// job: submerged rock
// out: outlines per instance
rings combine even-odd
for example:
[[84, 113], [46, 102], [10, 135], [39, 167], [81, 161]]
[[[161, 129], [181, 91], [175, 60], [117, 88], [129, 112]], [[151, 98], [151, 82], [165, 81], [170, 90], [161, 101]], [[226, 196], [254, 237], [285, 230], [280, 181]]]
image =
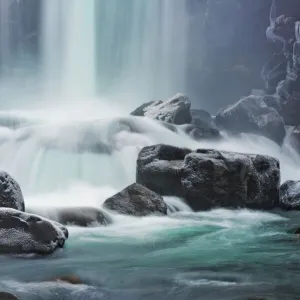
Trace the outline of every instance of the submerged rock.
[[286, 132], [285, 129], [285, 124], [283, 118], [279, 114], [275, 108], [270, 107], [264, 102], [264, 98], [259, 96], [249, 96], [230, 106], [219, 111], [216, 117], [216, 124], [218, 127], [233, 133], [251, 133], [264, 136], [272, 140], [281, 145], [285, 137]]
[[68, 236], [68, 230], [60, 224], [56, 223], [33, 214], [29, 214], [8, 208], [0, 208], [0, 253], [5, 254], [27, 254], [31, 253], [38, 254], [50, 254], [58, 248], [62, 248]]
[[67, 283], [75, 285], [79, 285], [84, 284], [82, 280], [76, 275], [63, 275], [65, 276], [60, 276], [56, 278], [51, 280], [47, 280], [47, 282], [53, 282], [51, 281], [62, 282]]
[[194, 151], [161, 144], [143, 148], [139, 154], [137, 162], [137, 182], [145, 186], [163, 196], [175, 196], [184, 198], [195, 211], [210, 209], [216, 207], [237, 208], [270, 209], [278, 206], [279, 202], [280, 173], [278, 160], [268, 156], [249, 154], [243, 154], [231, 152], [206, 149], [201, 149]]
[[143, 186], [139, 184], [134, 183], [115, 195], [107, 199], [104, 203], [104, 207], [110, 210], [116, 211], [121, 214], [136, 216], [145, 216], [153, 214], [158, 214], [167, 215], [167, 206], [162, 197], [154, 192]]
[[1, 171], [0, 172], [0, 207], [4, 207], [11, 208], [18, 210], [23, 211], [25, 210], [25, 206], [23, 196], [21, 189], [19, 185], [7, 172]]
[[300, 153], [300, 126], [293, 128], [292, 131], [288, 137], [287, 141], [296, 151]]
[[165, 101], [154, 101], [144, 104], [131, 113], [131, 115], [138, 116], [145, 116], [162, 121], [173, 124], [178, 125], [189, 123], [191, 122], [191, 116], [190, 111], [191, 103], [189, 99], [186, 95], [178, 94]]
[[299, 228], [295, 230], [294, 234], [300, 235], [300, 228]]
[[10, 293], [4, 292], [0, 292], [0, 299], [3, 300], [20, 300], [18, 297]]
[[280, 206], [282, 209], [291, 210], [300, 210], [300, 181], [295, 181], [289, 180], [282, 184], [280, 188]]
[[203, 127], [191, 124], [189, 125], [182, 125], [182, 128], [184, 131], [186, 133], [192, 138], [195, 140], [199, 141], [204, 140], [212, 140], [214, 141], [219, 140], [222, 138], [220, 133], [218, 129]]
[[92, 207], [62, 207], [53, 209], [48, 209], [45, 212], [41, 211], [37, 211], [31, 210], [30, 213], [36, 213], [51, 220], [52, 220], [64, 225], [73, 225], [83, 227], [102, 225], [106, 225], [111, 223], [109, 216], [99, 209]]

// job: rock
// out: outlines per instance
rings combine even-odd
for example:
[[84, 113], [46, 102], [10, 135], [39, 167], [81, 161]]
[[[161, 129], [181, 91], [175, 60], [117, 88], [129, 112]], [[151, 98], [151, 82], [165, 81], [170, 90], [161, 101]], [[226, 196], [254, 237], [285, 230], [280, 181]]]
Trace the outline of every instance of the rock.
[[165, 122], [162, 121], [160, 122], [162, 125], [163, 126], [169, 130], [175, 133], [178, 133], [178, 130], [176, 126], [172, 124]]
[[300, 181], [295, 181], [289, 180], [282, 184], [280, 188], [280, 206], [282, 209], [289, 210], [300, 210]]
[[285, 124], [291, 126], [298, 126], [300, 123], [300, 113], [299, 115], [300, 107], [300, 96], [298, 96], [294, 95], [287, 100], [282, 101], [281, 105], [282, 107], [280, 111], [279, 111], [285, 121]]
[[11, 208], [18, 210], [23, 211], [25, 210], [25, 206], [23, 196], [21, 189], [19, 185], [8, 173], [4, 171], [0, 171], [0, 207], [4, 207]]
[[203, 128], [211, 128], [212, 126], [212, 118], [210, 114], [206, 111], [202, 109], [192, 109], [190, 110], [191, 112], [192, 121], [191, 123], [195, 125], [199, 126]]
[[191, 122], [191, 118], [190, 111], [191, 103], [187, 96], [182, 94], [178, 94], [173, 97], [165, 101], [154, 101], [144, 104], [131, 113], [131, 115], [140, 116], [145, 116], [162, 121], [173, 124], [178, 125], [189, 123]]
[[185, 199], [190, 206], [196, 211], [205, 210], [218, 207], [235, 208], [270, 209], [278, 206], [279, 200], [280, 173], [278, 160], [267, 156], [250, 154], [243, 154], [231, 152], [206, 149], [201, 149], [194, 151], [161, 144], [143, 148], [139, 154], [137, 162], [137, 173], [136, 178], [137, 182], [145, 186], [159, 194], [165, 196], [176, 196]]
[[[271, 55], [276, 51], [273, 46], [266, 38], [265, 32], [269, 22], [270, 7], [272, 0], [228, 0], [224, 1], [218, 0], [195, 0], [199, 5], [191, 10], [196, 16], [190, 20], [192, 24], [191, 29], [195, 34], [191, 34], [193, 46], [189, 52], [189, 68], [187, 84], [190, 88], [188, 89], [191, 99], [199, 99], [198, 102], [205, 109], [209, 110], [213, 113], [219, 109], [235, 101], [248, 94], [253, 87], [259, 88], [263, 88], [263, 83], [260, 77], [262, 67]], [[201, 53], [201, 60], [199, 60], [199, 53]], [[235, 16], [232, 19], [228, 16]], [[195, 1], [186, 1], [189, 3]]]
[[0, 292], [0, 299], [3, 300], [20, 300], [18, 297], [10, 293], [4, 292]]
[[221, 135], [219, 131], [219, 130], [212, 128], [208, 128], [195, 125], [182, 125], [182, 129], [192, 138], [195, 140], [199, 141], [204, 140], [211, 140], [216, 141], [221, 139]]
[[93, 226], [100, 225], [106, 225], [112, 222], [109, 216], [99, 209], [92, 207], [61, 207], [53, 209], [47, 209], [47, 211], [37, 210], [32, 209], [27, 212], [33, 213], [37, 213], [37, 214], [64, 225], [73, 225], [83, 227]]
[[52, 280], [48, 280], [48, 281], [52, 281], [63, 282], [75, 285], [79, 285], [84, 284], [80, 278], [76, 275], [66, 275], [64, 276], [60, 276]]
[[68, 236], [68, 232], [66, 228], [61, 225], [36, 215], [22, 212], [8, 208], [0, 208], [0, 253], [5, 254], [27, 254], [31, 253], [38, 254], [50, 254], [58, 248], [62, 248]]
[[280, 112], [282, 108], [280, 100], [280, 99], [276, 94], [274, 95], [264, 95], [263, 98], [264, 103], [269, 107], [271, 107], [278, 111], [279, 112]]
[[233, 105], [219, 111], [215, 121], [217, 126], [232, 133], [250, 133], [264, 136], [272, 140], [281, 145], [285, 137], [285, 124], [283, 119], [276, 110], [272, 107], [267, 106], [262, 97], [253, 96], [249, 96], [242, 99]]
[[284, 80], [287, 74], [287, 62], [283, 52], [282, 50], [280, 53], [274, 53], [268, 62], [263, 67], [261, 76], [265, 83], [265, 87], [267, 92], [270, 93], [274, 93], [278, 84], [281, 80]]
[[145, 216], [153, 214], [158, 214], [167, 215], [167, 206], [162, 197], [154, 192], [143, 186], [139, 184], [134, 183], [115, 195], [107, 199], [104, 203], [104, 207], [110, 210], [116, 211], [121, 214], [136, 216]]
[[293, 129], [289, 137], [288, 137], [287, 141], [296, 151], [300, 153], [300, 126], [294, 128]]
[[144, 116], [145, 114], [145, 112], [149, 106], [155, 106], [163, 103], [163, 101], [159, 100], [157, 101], [151, 101], [143, 104], [132, 112], [131, 111], [130, 115], [137, 116]]

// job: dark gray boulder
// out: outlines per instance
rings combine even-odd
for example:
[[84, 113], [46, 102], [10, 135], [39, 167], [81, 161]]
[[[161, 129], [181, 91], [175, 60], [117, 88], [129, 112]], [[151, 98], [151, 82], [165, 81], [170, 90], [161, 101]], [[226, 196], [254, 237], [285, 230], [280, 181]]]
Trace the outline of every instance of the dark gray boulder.
[[206, 140], [210, 140], [214, 141], [221, 140], [221, 135], [218, 129], [212, 128], [203, 127], [191, 124], [187, 124], [189, 125], [182, 125], [182, 128], [185, 133], [195, 140], [199, 141]]
[[134, 183], [115, 195], [107, 199], [104, 203], [104, 208], [111, 210], [116, 211], [121, 214], [136, 216], [145, 216], [154, 214], [158, 214], [167, 215], [167, 206], [162, 197], [154, 192], [143, 186], [139, 184]]
[[29, 214], [8, 208], [0, 208], [0, 253], [5, 254], [28, 254], [30, 253], [46, 255], [44, 254], [50, 254], [59, 248], [63, 247], [66, 239], [68, 238], [68, 230], [60, 224], [51, 221], [33, 214]]
[[280, 206], [282, 209], [289, 210], [300, 210], [300, 181], [295, 181], [289, 180], [282, 184], [280, 188]]
[[97, 208], [91, 207], [58, 207], [60, 208], [47, 209], [47, 211], [39, 210], [33, 210], [35, 209], [28, 210], [28, 212], [37, 214], [64, 225], [73, 225], [83, 227], [95, 226], [104, 225], [110, 224], [112, 221], [108, 215], [104, 212]]
[[23, 211], [25, 210], [25, 206], [23, 196], [21, 189], [19, 185], [8, 173], [4, 171], [0, 171], [0, 207], [4, 207], [11, 208], [18, 210]]
[[192, 119], [191, 123], [195, 125], [199, 126], [203, 128], [211, 128], [212, 126], [212, 118], [210, 114], [206, 111], [202, 109], [192, 109], [190, 110]]
[[250, 133], [264, 136], [272, 140], [281, 145], [285, 137], [286, 132], [285, 129], [285, 124], [283, 118], [279, 114], [275, 108], [270, 107], [264, 102], [264, 98], [260, 96], [253, 96], [253, 95], [242, 99], [233, 105], [220, 110], [216, 116], [215, 122], [218, 127], [232, 133]]
[[184, 198], [191, 207], [196, 211], [205, 210], [217, 207], [236, 208], [271, 209], [278, 206], [279, 200], [280, 174], [279, 160], [267, 156], [251, 154], [243, 154], [231, 152], [206, 149], [201, 149], [194, 151], [161, 144], [143, 148], [139, 154], [137, 162], [137, 170], [136, 181], [163, 196], [175, 196]]
[[20, 300], [18, 297], [10, 293], [4, 292], [0, 292], [0, 299], [3, 300]]
[[138, 116], [144, 116], [158, 120], [177, 125], [185, 124], [191, 122], [191, 116], [190, 111], [191, 103], [189, 99], [186, 95], [181, 94], [177, 94], [169, 99], [165, 101], [154, 101], [144, 104], [131, 113], [131, 115]]

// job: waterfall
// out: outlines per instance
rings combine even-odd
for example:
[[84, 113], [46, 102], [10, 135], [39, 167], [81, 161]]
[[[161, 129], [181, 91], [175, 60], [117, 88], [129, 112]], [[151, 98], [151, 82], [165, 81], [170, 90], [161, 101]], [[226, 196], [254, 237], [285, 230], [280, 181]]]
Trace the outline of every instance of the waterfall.
[[60, 71], [60, 67], [61, 39], [62, 39], [60, 30], [61, 12], [60, 0], [52, 0], [50, 1], [44, 0], [42, 7], [42, 24], [41, 47], [43, 60], [42, 71], [42, 75], [45, 86], [47, 92], [57, 88], [59, 80]]
[[79, 0], [71, 0], [73, 1], [63, 2], [64, 22], [63, 28], [65, 29], [65, 33], [63, 51], [63, 91], [66, 95], [79, 96], [94, 96], [95, 92], [95, 74], [96, 76], [95, 66], [95, 0], [89, 0], [85, 1]]
[[112, 94], [117, 91], [123, 95], [127, 94], [134, 97], [150, 98], [159, 97], [164, 98], [179, 91], [185, 91], [185, 75], [188, 22], [186, 7], [186, 1], [178, 0], [153, 0], [149, 1], [131, 0], [120, 1], [116, 0], [101, 0], [97, 2], [99, 15], [97, 22], [97, 33], [99, 76], [100, 90], [105, 93]]
[[186, 9], [186, 2], [181, 0], [153, 0], [149, 1], [131, 0], [120, 1], [116, 0], [72, 0], [64, 2], [57, 0], [44, 0], [43, 8], [42, 41], [44, 75], [48, 83], [56, 80], [56, 85], [61, 82], [60, 90], [64, 95], [79, 96], [93, 96], [97, 90], [98, 94], [110, 98], [127, 95], [133, 98], [139, 98], [140, 102], [146, 99], [161, 97], [165, 98], [176, 92], [185, 91], [185, 76], [188, 21]]
[[55, 89], [66, 96], [93, 96], [95, 93], [95, 70], [96, 66], [95, 61], [95, 0], [89, 0], [85, 1], [77, 0], [72, 0], [65, 2], [58, 0], [44, 0], [42, 15], [43, 13], [42, 36], [41, 44], [43, 51], [43, 73], [48, 89]]
[[0, 3], [0, 63], [2, 67], [4, 67], [8, 64], [11, 59], [10, 55], [11, 53], [10, 44], [10, 19], [11, 15], [10, 11], [13, 0], [1, 0]]

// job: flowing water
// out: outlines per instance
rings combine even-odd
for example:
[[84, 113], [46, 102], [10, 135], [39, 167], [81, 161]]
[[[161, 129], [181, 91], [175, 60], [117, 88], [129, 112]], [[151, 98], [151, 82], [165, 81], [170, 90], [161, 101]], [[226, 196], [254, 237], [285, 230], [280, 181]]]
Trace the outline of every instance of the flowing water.
[[[57, 0], [44, 0], [42, 7], [41, 65], [25, 69], [27, 76], [2, 77], [0, 83], [0, 167], [15, 177], [22, 187], [27, 208], [46, 215], [60, 207], [88, 206], [100, 208], [105, 199], [135, 181], [136, 157], [143, 146], [162, 143], [193, 148], [214, 148], [249, 153], [269, 154], [281, 159], [282, 181], [289, 179], [300, 179], [300, 158], [288, 145], [281, 149], [272, 142], [262, 137], [244, 135], [238, 138], [226, 138], [220, 143], [195, 142], [178, 129], [178, 135], [156, 122], [145, 118], [129, 117], [129, 113], [138, 97], [160, 97], [184, 89], [185, 34], [187, 23], [183, 0], [97, 0], [67, 0], [68, 4]], [[223, 299], [299, 299], [299, 240], [291, 233], [299, 224], [298, 213], [264, 212], [244, 210], [234, 211], [221, 209], [195, 213], [181, 199], [166, 197], [168, 216], [135, 218], [106, 212], [113, 221], [109, 226], [88, 228], [68, 227], [70, 235], [65, 248], [46, 258], [0, 256], [0, 290], [13, 292], [23, 300], [50, 299], [90, 300], [99, 299]], [[78, 275], [85, 284], [76, 286], [50, 281], [64, 275]], [[2, 15], [8, 1], [0, 0]], [[6, 39], [7, 31], [0, 31], [1, 41]]]

